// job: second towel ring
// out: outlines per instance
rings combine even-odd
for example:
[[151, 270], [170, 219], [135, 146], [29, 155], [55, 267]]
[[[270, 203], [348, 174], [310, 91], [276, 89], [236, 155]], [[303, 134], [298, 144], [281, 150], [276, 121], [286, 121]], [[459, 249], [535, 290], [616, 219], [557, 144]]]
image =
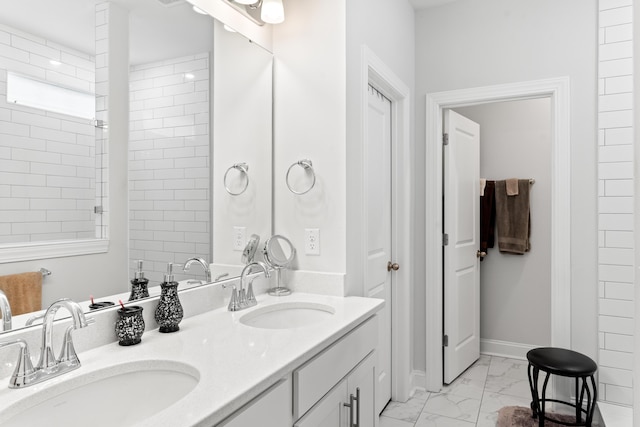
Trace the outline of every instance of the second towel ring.
[[[304, 159], [294, 163], [288, 168], [286, 176], [286, 184], [289, 190], [293, 193], [297, 195], [301, 195], [305, 194], [311, 190], [315, 185], [316, 181], [316, 177], [315, 172], [313, 168], [312, 161], [308, 159]], [[294, 166], [301, 166], [305, 171], [310, 171], [312, 176], [312, 181], [310, 187], [303, 191], [297, 191], [293, 189], [291, 185], [289, 180], [289, 176], [291, 171]]]
[[[226, 170], [223, 181], [225, 189], [230, 195], [235, 196], [240, 195], [245, 192], [248, 187], [249, 183], [249, 178], [248, 171], [249, 167], [247, 163], [241, 162], [243, 163], [238, 163], [234, 164]], [[240, 191], [236, 192], [232, 191], [227, 183], [227, 179], [229, 172], [234, 169], [237, 170], [245, 177], [245, 185]]]

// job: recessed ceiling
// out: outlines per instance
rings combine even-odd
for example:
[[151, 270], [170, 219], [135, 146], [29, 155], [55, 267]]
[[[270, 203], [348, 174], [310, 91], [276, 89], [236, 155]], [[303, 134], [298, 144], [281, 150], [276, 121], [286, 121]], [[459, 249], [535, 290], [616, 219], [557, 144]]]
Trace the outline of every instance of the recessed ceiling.
[[415, 10], [418, 10], [425, 9], [442, 5], [454, 2], [455, 0], [409, 0]]

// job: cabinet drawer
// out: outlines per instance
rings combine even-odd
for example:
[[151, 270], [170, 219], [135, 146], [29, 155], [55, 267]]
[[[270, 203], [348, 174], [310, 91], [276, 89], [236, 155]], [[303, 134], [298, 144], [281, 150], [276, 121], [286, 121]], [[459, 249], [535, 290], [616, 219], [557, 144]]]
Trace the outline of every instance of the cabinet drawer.
[[362, 324], [311, 360], [293, 372], [294, 387], [293, 412], [294, 420], [299, 418], [303, 415], [332, 388], [339, 382], [377, 346], [377, 318], [374, 316]]

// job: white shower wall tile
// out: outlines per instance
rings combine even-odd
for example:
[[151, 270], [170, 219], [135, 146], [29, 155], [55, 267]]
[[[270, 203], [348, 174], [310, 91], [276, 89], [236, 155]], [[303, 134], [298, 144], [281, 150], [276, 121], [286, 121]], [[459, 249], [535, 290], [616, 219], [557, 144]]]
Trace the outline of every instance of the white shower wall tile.
[[634, 276], [634, 270], [633, 266], [623, 265], [615, 265], [599, 264], [599, 280], [605, 281], [624, 282], [632, 283]]
[[[624, 352], [633, 352], [634, 338], [633, 336], [617, 334], [613, 333], [606, 333], [604, 339], [604, 348], [608, 350]], [[629, 376], [628, 381], [632, 380]]]
[[[15, 173], [27, 163], [29, 167], [22, 179], [17, 175], [4, 175], [3, 184], [8, 186], [10, 195], [15, 199], [32, 198], [31, 206], [23, 206], [3, 197], [2, 204], [8, 204], [22, 214], [12, 220], [9, 225], [15, 235], [27, 235], [25, 240], [78, 238], [95, 233], [92, 209], [96, 196], [96, 184], [91, 169], [95, 166], [95, 150], [86, 149], [94, 141], [95, 129], [81, 119], [0, 101], [0, 131], [3, 135], [3, 152], [9, 151], [5, 157], [10, 163], [3, 164], [3, 171]], [[3, 66], [0, 75], [2, 82], [2, 95], [6, 94], [7, 70], [38, 79], [86, 91], [91, 90], [95, 83], [95, 64], [90, 56], [3, 25], [0, 31], [0, 54]], [[33, 221], [33, 215], [19, 209], [29, 209], [40, 213], [53, 222], [50, 228], [41, 221]], [[67, 218], [47, 213], [62, 207], [68, 210]], [[66, 201], [51, 200], [56, 196], [69, 197]], [[55, 67], [50, 63], [51, 58], [62, 63]], [[73, 191], [75, 185], [79, 185], [78, 192]], [[75, 231], [67, 234], [63, 229]], [[34, 232], [29, 236], [30, 229]]]
[[622, 59], [603, 61], [599, 62], [598, 71], [599, 69], [599, 77], [602, 79], [610, 77], [621, 76], [628, 76], [633, 74], [633, 58], [624, 58]]
[[[185, 257], [197, 255], [209, 260], [209, 188], [208, 151], [209, 139], [208, 93], [209, 87], [208, 54], [178, 58], [133, 67], [130, 74], [131, 84], [131, 138], [129, 167], [132, 199], [138, 200], [132, 207], [132, 218], [137, 221], [132, 224], [131, 246], [137, 249], [136, 257], [150, 261], [145, 267], [149, 277], [161, 277], [166, 268], [166, 262], [183, 262]], [[204, 151], [195, 149], [193, 138], [208, 148]], [[203, 79], [204, 87], [196, 87], [194, 79]], [[206, 112], [205, 116], [198, 116], [196, 123], [196, 113]], [[193, 74], [193, 80], [186, 76], [187, 71]]]
[[599, 14], [599, 26], [602, 28], [624, 24], [630, 23], [634, 20], [632, 18], [633, 14], [632, 5], [626, 6], [609, 9], [601, 10]]
[[633, 300], [634, 296], [634, 288], [633, 284], [629, 283], [608, 282], [604, 282], [604, 294], [603, 298], [615, 299], [628, 300], [628, 301]]
[[621, 76], [613, 77], [608, 77], [604, 79], [604, 94], [611, 94], [629, 92], [633, 91], [633, 77], [629, 75], [625, 75]]
[[624, 24], [606, 28], [605, 33], [605, 43], [612, 43], [625, 41], [629, 41], [633, 39], [633, 24]]
[[603, 315], [624, 317], [629, 318], [633, 318], [634, 312], [634, 302], [630, 301], [610, 299], [603, 298], [600, 302], [600, 313]]
[[[608, 42], [600, 46], [599, 56], [601, 61], [605, 61], [618, 59], [629, 58], [633, 56], [633, 45], [631, 41], [620, 41], [622, 42], [608, 43]], [[605, 38], [606, 41], [606, 35]]]
[[635, 328], [634, 321], [633, 319], [614, 316], [600, 315], [599, 318], [599, 327], [601, 332], [605, 332], [615, 333], [633, 336]]
[[619, 265], [628, 265], [633, 263], [634, 252], [632, 249], [616, 248], [611, 248], [608, 247], [604, 248], [599, 248], [599, 258], [600, 264]]

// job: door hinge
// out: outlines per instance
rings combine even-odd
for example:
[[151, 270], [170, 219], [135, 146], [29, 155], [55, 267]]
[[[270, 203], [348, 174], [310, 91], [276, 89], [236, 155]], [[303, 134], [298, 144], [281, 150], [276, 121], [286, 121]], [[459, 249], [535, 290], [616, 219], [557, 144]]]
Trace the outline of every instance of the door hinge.
[[94, 213], [97, 214], [103, 214], [104, 212], [103, 206], [94, 206]]
[[447, 233], [444, 233], [443, 236], [443, 246], [447, 246], [449, 243], [449, 237]]
[[445, 146], [449, 144], [449, 135], [448, 133], [444, 133], [443, 136], [443, 145], [445, 145]]
[[448, 347], [449, 343], [448, 341], [449, 341], [448, 335], [443, 335], [443, 347]]

